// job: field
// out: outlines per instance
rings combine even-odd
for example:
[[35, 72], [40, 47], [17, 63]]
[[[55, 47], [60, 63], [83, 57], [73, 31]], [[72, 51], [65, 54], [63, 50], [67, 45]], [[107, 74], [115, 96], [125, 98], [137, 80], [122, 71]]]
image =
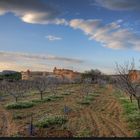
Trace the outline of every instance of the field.
[[108, 85], [104, 87], [100, 87], [97, 85], [89, 85], [92, 89], [88, 95], [81, 93], [81, 84], [76, 84], [74, 85], [64, 85], [60, 86], [56, 95], [54, 95], [48, 91], [44, 95], [42, 102], [38, 93], [34, 92], [30, 93], [20, 100], [17, 107], [17, 104], [11, 105], [15, 101], [9, 96], [5, 96], [1, 98], [0, 105], [0, 135], [3, 136], [19, 137], [22, 136], [24, 137], [31, 136], [31, 130], [30, 125], [31, 117], [33, 124], [32, 137], [64, 137], [68, 136], [75, 137], [130, 137], [139, 136], [140, 128], [140, 115], [135, 102], [132, 105], [133, 108], [129, 108], [130, 110], [126, 107], [129, 106], [130, 102], [124, 95], [120, 95], [120, 93], [113, 89], [111, 85]]

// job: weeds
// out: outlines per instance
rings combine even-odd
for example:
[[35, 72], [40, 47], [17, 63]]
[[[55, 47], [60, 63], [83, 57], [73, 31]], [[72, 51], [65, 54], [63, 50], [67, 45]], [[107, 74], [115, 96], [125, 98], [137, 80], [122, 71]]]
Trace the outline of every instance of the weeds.
[[118, 91], [115, 93], [114, 93], [115, 95], [119, 100], [122, 105], [124, 111], [124, 115], [128, 122], [130, 126], [129, 127], [135, 132], [136, 136], [138, 136], [139, 138], [140, 134], [140, 112], [137, 106], [137, 104], [135, 100], [133, 100], [132, 104], [129, 99], [122, 94], [122, 92]]
[[36, 123], [35, 126], [41, 128], [49, 127], [53, 125], [64, 125], [62, 124], [66, 123], [67, 119], [65, 117], [61, 116], [50, 116], [45, 118], [44, 118]]
[[30, 108], [34, 106], [34, 103], [30, 102], [19, 102], [17, 103], [11, 103], [6, 105], [6, 109], [21, 109]]

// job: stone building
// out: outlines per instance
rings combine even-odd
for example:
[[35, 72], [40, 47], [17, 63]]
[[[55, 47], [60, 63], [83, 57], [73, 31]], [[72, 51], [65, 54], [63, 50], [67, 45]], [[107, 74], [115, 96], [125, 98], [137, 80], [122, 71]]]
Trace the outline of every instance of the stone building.
[[51, 74], [50, 72], [46, 72], [34, 71], [26, 70], [28, 71], [22, 72], [24, 71], [21, 72], [22, 78], [22, 80], [33, 80], [35, 78], [39, 77], [43, 77], [47, 76]]
[[129, 72], [129, 76], [132, 81], [136, 82], [140, 82], [140, 70], [130, 70]]
[[56, 75], [60, 76], [64, 78], [66, 78], [72, 80], [77, 79], [81, 77], [81, 74], [78, 72], [74, 72], [73, 70], [65, 69], [58, 69], [55, 67], [53, 71], [53, 74]]
[[54, 72], [47, 72], [33, 71], [28, 70], [24, 72], [23, 71], [21, 72], [22, 78], [22, 80], [33, 80], [34, 78], [41, 77], [54, 76], [52, 77], [56, 76], [55, 77], [64, 79], [65, 78], [70, 80], [74, 80], [80, 78], [81, 76], [81, 74], [77, 72], [71, 71], [73, 70], [63, 69], [58, 69], [55, 67], [53, 71]]

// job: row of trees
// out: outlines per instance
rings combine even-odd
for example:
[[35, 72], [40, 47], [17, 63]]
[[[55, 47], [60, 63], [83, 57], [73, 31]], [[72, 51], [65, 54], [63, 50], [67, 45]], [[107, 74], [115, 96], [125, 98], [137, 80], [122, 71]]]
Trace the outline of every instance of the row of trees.
[[40, 95], [40, 99], [43, 100], [43, 95], [46, 91], [47, 89], [51, 90], [52, 93], [56, 94], [57, 89], [58, 85], [63, 83], [67, 81], [62, 81], [61, 79], [54, 77], [50, 77], [52, 78], [48, 77], [49, 78], [42, 77], [43, 78], [38, 77], [31, 81], [23, 80], [22, 80], [11, 82], [4, 80], [0, 82], [0, 90], [2, 94], [3, 92], [3, 94], [12, 96], [15, 100], [15, 102], [18, 102], [19, 98], [23, 97], [27, 94], [25, 93], [30, 93], [32, 91], [38, 91], [38, 92]]

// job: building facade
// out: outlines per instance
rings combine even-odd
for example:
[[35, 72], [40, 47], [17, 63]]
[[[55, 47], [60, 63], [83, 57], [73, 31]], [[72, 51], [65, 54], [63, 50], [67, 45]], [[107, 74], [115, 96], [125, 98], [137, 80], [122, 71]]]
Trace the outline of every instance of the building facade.
[[130, 70], [129, 72], [129, 76], [132, 81], [135, 82], [140, 82], [140, 70]]
[[55, 67], [53, 71], [53, 74], [56, 75], [60, 76], [64, 78], [66, 78], [72, 80], [77, 79], [81, 77], [81, 74], [79, 72], [75, 72], [71, 70], [67, 69], [58, 69]]
[[62, 78], [66, 78], [70, 80], [74, 80], [80, 78], [81, 76], [81, 74], [77, 72], [71, 71], [73, 70], [63, 69], [58, 69], [55, 67], [53, 71], [54, 72], [47, 72], [33, 71], [28, 70], [24, 72], [23, 71], [21, 72], [22, 78], [22, 80], [32, 80], [38, 77], [46, 77], [51, 75], [52, 76], [58, 77], [64, 79]]
[[32, 80], [39, 77], [44, 77], [50, 75], [50, 72], [46, 72], [34, 71], [26, 70], [28, 71], [22, 72], [21, 71], [22, 79], [23, 80]]

